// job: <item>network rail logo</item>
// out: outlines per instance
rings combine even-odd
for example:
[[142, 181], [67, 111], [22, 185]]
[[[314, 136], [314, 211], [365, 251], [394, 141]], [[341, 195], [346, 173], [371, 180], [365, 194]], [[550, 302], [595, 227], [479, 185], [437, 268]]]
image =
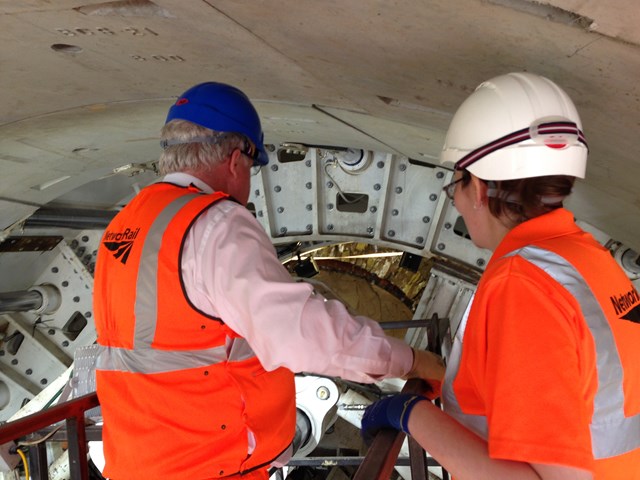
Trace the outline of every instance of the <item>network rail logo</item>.
[[617, 315], [621, 315], [620, 318], [626, 320], [636, 323], [640, 323], [640, 296], [634, 287], [630, 291], [619, 295], [610, 297], [614, 309]]
[[134, 242], [140, 231], [140, 228], [133, 229], [127, 228], [124, 231], [116, 232], [107, 231], [104, 236], [103, 244], [109, 251], [113, 252], [114, 257], [120, 260], [121, 263], [126, 264], [130, 253], [132, 250]]

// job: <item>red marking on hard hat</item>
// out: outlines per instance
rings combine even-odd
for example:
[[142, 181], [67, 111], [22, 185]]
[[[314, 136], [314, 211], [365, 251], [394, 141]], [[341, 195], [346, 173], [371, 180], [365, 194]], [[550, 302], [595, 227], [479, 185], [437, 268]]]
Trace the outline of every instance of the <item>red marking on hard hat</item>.
[[183, 105], [189, 102], [190, 101], [186, 98], [180, 98], [176, 103], [177, 106]]
[[545, 143], [545, 145], [551, 148], [557, 149], [561, 149], [566, 147], [568, 145], [565, 143]]

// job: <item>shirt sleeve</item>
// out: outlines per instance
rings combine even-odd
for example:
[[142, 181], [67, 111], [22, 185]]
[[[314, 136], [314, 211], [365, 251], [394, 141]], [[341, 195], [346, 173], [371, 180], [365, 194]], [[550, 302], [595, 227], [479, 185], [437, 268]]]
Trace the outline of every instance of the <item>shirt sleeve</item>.
[[593, 470], [589, 427], [592, 409], [589, 397], [590, 385], [594, 377], [593, 365], [589, 359], [589, 335], [572, 299], [566, 290], [534, 266], [520, 265], [524, 260], [514, 258], [507, 274], [497, 276], [486, 282], [476, 296], [465, 334], [460, 381], [456, 378], [455, 390], [460, 387], [462, 409], [487, 416], [489, 435], [489, 452], [491, 457], [533, 463], [559, 464]]
[[295, 372], [307, 372], [341, 377], [349, 380], [369, 383], [387, 377], [399, 377], [407, 373], [412, 366], [413, 356], [410, 347], [402, 341], [386, 335], [377, 322], [369, 318], [350, 315], [342, 303], [316, 294], [310, 284], [294, 280], [278, 259], [273, 246], [262, 228], [248, 210], [237, 204], [223, 200], [211, 208], [193, 225], [185, 241], [182, 264], [183, 276], [188, 297], [197, 308], [221, 318], [232, 329], [247, 340], [265, 369], [270, 370], [280, 367], [286, 367]]

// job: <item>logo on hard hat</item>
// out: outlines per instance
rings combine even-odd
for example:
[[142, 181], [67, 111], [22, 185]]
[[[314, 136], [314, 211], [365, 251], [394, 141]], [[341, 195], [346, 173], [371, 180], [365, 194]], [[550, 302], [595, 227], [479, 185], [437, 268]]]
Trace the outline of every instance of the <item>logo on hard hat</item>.
[[175, 104], [176, 106], [180, 106], [185, 104], [188, 103], [189, 103], [189, 101], [188, 99], [183, 97], [183, 98], [178, 99]]

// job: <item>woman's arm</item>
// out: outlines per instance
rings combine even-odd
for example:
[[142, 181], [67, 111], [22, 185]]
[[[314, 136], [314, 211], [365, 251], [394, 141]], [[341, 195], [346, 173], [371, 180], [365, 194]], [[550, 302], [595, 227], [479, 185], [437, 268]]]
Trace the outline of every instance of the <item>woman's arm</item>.
[[493, 459], [489, 458], [487, 442], [473, 433], [430, 402], [421, 400], [412, 408], [408, 421], [409, 431], [416, 441], [448, 471], [457, 480], [498, 480], [502, 479], [515, 480], [593, 480], [591, 472], [571, 467], [554, 465], [532, 464], [522, 462]]

